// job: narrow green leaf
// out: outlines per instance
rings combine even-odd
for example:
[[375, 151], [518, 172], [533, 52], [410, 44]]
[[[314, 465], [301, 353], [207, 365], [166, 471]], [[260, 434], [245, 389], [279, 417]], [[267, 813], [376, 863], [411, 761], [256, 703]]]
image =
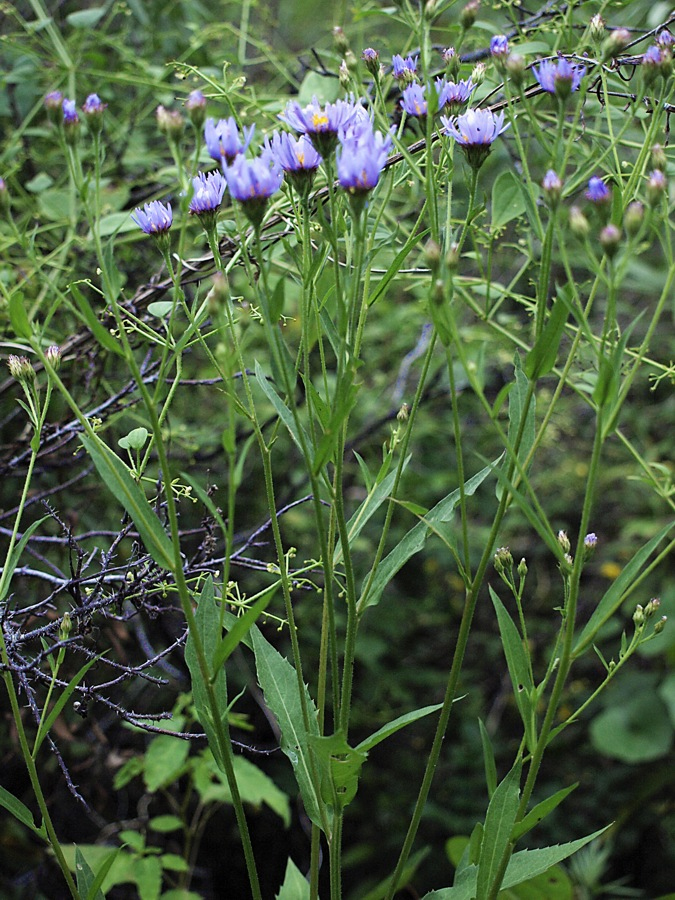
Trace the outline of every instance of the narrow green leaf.
[[535, 827], [547, 816], [572, 792], [577, 788], [578, 782], [568, 787], [562, 789], [534, 806], [530, 812], [518, 823], [514, 827], [511, 838], [514, 843], [524, 835]]
[[326, 804], [338, 809], [344, 809], [353, 799], [357, 792], [361, 769], [368, 756], [363, 750], [351, 748], [341, 730], [330, 736], [309, 736], [309, 745], [318, 760], [321, 777], [321, 796]]
[[665, 526], [638, 551], [624, 568], [621, 573], [602, 598], [588, 622], [577, 639], [573, 652], [573, 657], [578, 657], [593, 641], [598, 631], [614, 614], [621, 605], [627, 594], [630, 590], [633, 582], [659, 544], [669, 533], [675, 525], [675, 520]]
[[259, 684], [264, 693], [266, 703], [277, 720], [281, 733], [281, 749], [291, 762], [307, 815], [318, 826], [325, 830], [327, 821], [326, 808], [315, 784], [315, 771], [310, 753], [309, 736], [320, 737], [316, 709], [305, 685], [305, 702], [309, 712], [309, 721], [306, 726], [303, 719], [302, 705], [296, 670], [264, 637], [256, 625], [251, 632]]
[[9, 303], [9, 316], [11, 325], [15, 333], [19, 337], [29, 339], [32, 335], [32, 330], [26, 310], [26, 304], [24, 296], [21, 291], [16, 291], [10, 296]]
[[78, 282], [72, 282], [68, 287], [68, 291], [72, 296], [79, 311], [92, 334], [101, 347], [123, 357], [124, 352], [121, 346], [115, 337], [101, 323], [88, 300], [81, 291], [78, 286]]
[[80, 683], [88, 671], [96, 662], [100, 661], [100, 655], [89, 660], [78, 672], [59, 696], [48, 716], [41, 724], [36, 737], [35, 744], [34, 755], [36, 754], [45, 738], [49, 732], [54, 722], [63, 709], [66, 703], [79, 683]]
[[[206, 677], [202, 674], [194, 644], [195, 638], [190, 632], [185, 649], [185, 657], [191, 676], [193, 699], [197, 716], [207, 735], [209, 746], [218, 765], [224, 772], [225, 768], [221, 752], [213, 711], [210, 704], [207, 683], [211, 673], [207, 673]], [[200, 594], [195, 615], [197, 633], [201, 641], [207, 661], [213, 660], [220, 641], [220, 630], [219, 609], [216, 603], [212, 577], [208, 576]], [[227, 686], [225, 668], [221, 666], [215, 679], [214, 686], [218, 715], [223, 722], [228, 714]]]
[[[435, 527], [440, 524], [451, 520], [455, 508], [460, 500], [460, 491], [457, 489], [444, 498], [429, 511], [422, 521], [418, 522], [403, 538], [397, 545], [381, 562], [378, 567], [367, 595], [362, 595], [359, 601], [359, 611], [378, 603], [386, 586], [407, 561], [421, 549], [431, 531], [431, 526]], [[465, 483], [465, 495], [471, 497], [501, 461], [501, 457], [473, 476]], [[369, 582], [371, 575], [369, 574], [364, 581], [362, 591]]]
[[25, 531], [20, 539], [15, 546], [10, 558], [5, 564], [8, 570], [8, 574], [6, 578], [3, 592], [0, 595], [0, 603], [6, 598], [9, 591], [12, 576], [19, 562], [21, 556], [28, 542], [33, 534], [42, 523], [49, 517], [44, 516], [30, 525]]
[[554, 367], [557, 357], [560, 342], [568, 316], [568, 304], [566, 298], [559, 293], [554, 303], [544, 329], [525, 359], [524, 372], [530, 380], [535, 380], [548, 374]]
[[532, 750], [536, 741], [536, 736], [534, 732], [532, 697], [534, 686], [532, 682], [528, 657], [522, 638], [513, 620], [498, 596], [490, 585], [489, 591], [497, 616], [501, 639], [517, 706], [523, 722], [528, 749]]
[[[123, 848], [118, 847], [105, 858], [96, 869], [95, 876], [87, 895], [87, 900], [101, 900], [104, 896], [102, 888], [104, 882], [111, 868]], [[76, 858], [76, 867], [77, 865], [77, 856]]]
[[274, 584], [264, 592], [253, 605], [248, 608], [242, 615], [236, 617], [228, 632], [219, 645], [212, 659], [212, 682], [216, 678], [219, 671], [231, 654], [267, 607], [278, 588], [278, 584]]
[[133, 521], [146, 548], [156, 563], [162, 568], [169, 571], [174, 571], [174, 562], [173, 547], [160, 521], [141, 489], [132, 477], [128, 468], [118, 456], [96, 435], [82, 434], [80, 438], [103, 481], [110, 491], [121, 503]]
[[284, 879], [279, 892], [276, 896], [276, 900], [309, 900], [310, 896], [310, 886], [308, 881], [295, 864], [290, 857], [287, 862]]
[[47, 834], [44, 825], [38, 827], [35, 823], [33, 815], [27, 806], [2, 786], [0, 786], [0, 805], [10, 812], [17, 819], [37, 835], [47, 840]]
[[[399, 716], [379, 729], [369, 737], [365, 739], [357, 745], [356, 750], [367, 753], [384, 740], [401, 729], [426, 716], [441, 709], [442, 704], [436, 704], [424, 707]], [[462, 698], [455, 698], [455, 702]]]
[[[76, 880], [78, 891], [81, 897], [87, 898], [91, 896], [91, 887], [94, 881], [94, 874], [78, 847], [75, 848], [75, 866]], [[93, 900], [104, 900], [102, 892], [99, 890], [93, 896]]]
[[281, 399], [266, 376], [259, 363], [255, 361], [254, 368], [257, 382], [265, 395], [272, 405], [298, 447], [302, 451], [303, 443], [301, 439], [301, 433], [303, 438], [305, 447], [310, 447], [311, 443], [304, 429], [300, 430], [294, 419], [290, 409]]
[[[514, 382], [509, 393], [509, 422], [508, 437], [510, 448], [514, 448], [517, 437], [522, 427], [522, 434], [517, 455], [518, 460], [522, 463], [527, 457], [534, 443], [536, 434], [535, 423], [535, 402], [534, 395], [530, 395], [530, 382], [523, 370], [520, 359], [520, 355], [517, 351], [514, 356]], [[496, 496], [500, 500], [504, 489], [501, 479], [496, 486]], [[514, 453], [510, 453], [504, 461], [504, 470], [508, 466]]]
[[272, 293], [269, 303], [269, 311], [271, 324], [276, 326], [283, 313], [285, 294], [285, 278], [281, 277], [278, 281]]
[[489, 804], [485, 822], [477, 875], [477, 896], [486, 898], [499, 876], [499, 868], [502, 857], [509, 845], [519, 803], [521, 767], [520, 761], [518, 761], [495, 790]]
[[497, 773], [494, 752], [489, 735], [482, 720], [478, 719], [481, 739], [488, 796], [491, 799], [497, 786]]
[[[609, 825], [589, 835], [576, 841], [537, 850], [526, 850], [515, 853], [509, 863], [501, 887], [503, 891], [544, 873], [573, 854], [605, 832]], [[423, 900], [474, 900], [477, 894], [477, 870], [474, 865], [464, 870], [462, 882], [450, 888], [433, 891], [424, 895]]]
[[[393, 471], [379, 483], [371, 487], [367, 496], [352, 516], [347, 524], [347, 532], [351, 548], [366, 524], [379, 508], [387, 499], [396, 480], [396, 471]], [[337, 565], [343, 557], [341, 542], [338, 541], [334, 554], [333, 564]], [[410, 454], [403, 463], [404, 471], [411, 458]]]
[[541, 874], [569, 857], [605, 832], [611, 826], [607, 826], [583, 838], [563, 844], [554, 845], [546, 848], [520, 851], [514, 854], [509, 863], [502, 885], [502, 889], [508, 889]]

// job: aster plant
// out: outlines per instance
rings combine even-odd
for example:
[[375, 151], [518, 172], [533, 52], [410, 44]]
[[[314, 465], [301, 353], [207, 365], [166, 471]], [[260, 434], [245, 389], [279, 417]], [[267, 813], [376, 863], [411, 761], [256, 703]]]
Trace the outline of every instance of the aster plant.
[[577, 91], [586, 72], [586, 68], [581, 65], [574, 65], [561, 55], [556, 61], [550, 60], [543, 60], [539, 66], [533, 69], [534, 76], [543, 90], [558, 97], [562, 100], [566, 99], [571, 93]]
[[240, 131], [235, 119], [231, 117], [227, 119], [221, 119], [216, 122], [213, 118], [208, 118], [205, 123], [204, 130], [204, 138], [209, 155], [224, 167], [232, 164], [237, 156], [244, 153], [250, 144], [255, 130], [255, 126], [245, 127]]
[[240, 203], [247, 217], [256, 229], [260, 226], [270, 197], [279, 190], [283, 179], [283, 170], [272, 153], [265, 149], [259, 157], [249, 159], [242, 155], [238, 155], [230, 166], [225, 166], [225, 178], [232, 197]]
[[278, 117], [299, 134], [306, 134], [319, 154], [326, 160], [337, 145], [339, 133], [347, 129], [357, 118], [364, 115], [365, 111], [361, 105], [349, 101], [341, 100], [321, 106], [318, 99], [315, 95], [311, 103], [304, 107], [295, 101], [288, 102], [284, 112]]

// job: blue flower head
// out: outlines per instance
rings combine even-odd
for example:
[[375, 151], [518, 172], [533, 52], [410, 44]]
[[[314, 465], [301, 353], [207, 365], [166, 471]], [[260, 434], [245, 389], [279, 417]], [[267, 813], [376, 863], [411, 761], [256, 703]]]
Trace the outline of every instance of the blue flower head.
[[303, 109], [300, 104], [294, 101], [289, 102], [285, 110], [279, 117], [283, 121], [299, 134], [306, 134], [319, 154], [326, 159], [336, 146], [339, 132], [347, 127], [360, 113], [364, 111], [362, 106], [353, 102], [341, 100], [321, 106], [315, 95], [312, 102]]
[[363, 208], [367, 194], [375, 188], [392, 145], [392, 139], [390, 133], [385, 136], [371, 128], [362, 128], [354, 134], [342, 137], [337, 152], [337, 168], [338, 180], [342, 188], [348, 192], [357, 213]]
[[412, 83], [403, 90], [400, 105], [407, 115], [413, 117], [423, 117], [427, 115], [428, 109], [428, 104], [424, 95], [426, 88], [418, 83]]
[[509, 51], [508, 40], [505, 35], [501, 34], [502, 35], [496, 35], [491, 39], [490, 46], [490, 52], [493, 58], [505, 59]]
[[305, 133], [296, 138], [287, 133], [275, 132], [270, 140], [266, 140], [265, 147], [288, 176], [291, 182], [301, 196], [307, 197], [317, 170], [323, 159]]
[[280, 188], [283, 178], [283, 170], [269, 150], [265, 150], [258, 158], [248, 159], [242, 154], [237, 155], [233, 163], [225, 168], [225, 178], [232, 197], [242, 204], [243, 210], [256, 229], [262, 221], [269, 198]]
[[232, 164], [237, 156], [244, 153], [251, 141], [255, 129], [254, 125], [243, 129], [241, 136], [236, 121], [232, 117], [226, 120], [222, 119], [215, 122], [213, 118], [207, 118], [204, 129], [204, 137], [209, 155], [223, 166], [228, 166]]
[[63, 98], [62, 105], [63, 121], [64, 125], [76, 125], [79, 121], [79, 117], [76, 109], [76, 105], [75, 101], [67, 98]]
[[131, 216], [133, 222], [139, 226], [144, 233], [150, 235], [159, 235], [166, 234], [171, 227], [173, 215], [171, 205], [167, 203], [166, 206], [157, 200], [145, 204], [143, 209], [137, 208]]
[[611, 198], [611, 192], [607, 185], [603, 182], [601, 178], [594, 176], [589, 180], [587, 189], [585, 195], [588, 200], [596, 205], [601, 206], [610, 202]]
[[468, 102], [472, 93], [476, 86], [470, 78], [467, 80], [462, 80], [457, 83], [447, 81], [445, 78], [436, 78], [436, 88], [438, 95], [438, 106], [439, 110], [444, 109], [451, 115], [458, 115]]
[[489, 154], [493, 141], [509, 127], [509, 123], [504, 124], [504, 112], [496, 114], [489, 110], [475, 109], [470, 109], [464, 114], [456, 117], [452, 120], [444, 116], [440, 117], [445, 129], [445, 133], [453, 138], [460, 146], [465, 153], [468, 163], [475, 169], [479, 169]]
[[392, 71], [393, 77], [397, 80], [404, 80], [409, 83], [413, 81], [416, 76], [418, 57], [408, 56], [405, 60], [401, 55], [397, 54], [392, 57]]
[[94, 116], [101, 116], [108, 105], [103, 103], [102, 102], [97, 94], [93, 93], [93, 94], [88, 95], [82, 108], [83, 112], [87, 117]]
[[586, 72], [586, 67], [572, 64], [564, 57], [560, 56], [557, 61], [547, 60], [542, 61], [538, 68], [533, 69], [534, 75], [543, 90], [551, 94], [555, 94], [562, 99], [566, 99], [570, 94], [578, 89], [582, 79]]
[[202, 216], [215, 213], [221, 204], [226, 186], [226, 181], [222, 174], [217, 170], [207, 174], [200, 173], [192, 179], [193, 194], [188, 206], [190, 214]]

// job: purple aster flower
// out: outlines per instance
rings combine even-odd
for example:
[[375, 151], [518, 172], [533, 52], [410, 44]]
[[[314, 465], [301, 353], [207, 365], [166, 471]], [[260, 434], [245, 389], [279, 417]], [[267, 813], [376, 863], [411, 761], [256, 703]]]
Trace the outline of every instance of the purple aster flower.
[[222, 174], [217, 170], [208, 174], [200, 173], [192, 179], [193, 194], [189, 204], [189, 210], [190, 214], [198, 215], [215, 212], [221, 204], [226, 186], [226, 181]]
[[423, 117], [427, 115], [428, 109], [428, 104], [424, 95], [426, 88], [418, 83], [412, 83], [403, 90], [400, 105], [407, 115], [413, 117]]
[[542, 61], [538, 68], [533, 70], [534, 75], [543, 90], [564, 99], [579, 88], [581, 80], [586, 72], [586, 67], [572, 64], [564, 57], [560, 56], [557, 61], [547, 60]]
[[237, 155], [233, 163], [225, 168], [225, 176], [231, 195], [242, 204], [245, 213], [256, 229], [260, 225], [270, 196], [280, 188], [283, 178], [283, 170], [269, 150], [264, 150], [258, 158], [248, 159], [242, 154]]
[[439, 109], [446, 108], [450, 115], [457, 115], [465, 106], [468, 102], [472, 93], [476, 87], [470, 78], [467, 80], [462, 80], [457, 83], [449, 82], [444, 78], [436, 78], [436, 88], [438, 95], [438, 105]]
[[675, 39], [671, 33], [668, 29], [664, 29], [656, 36], [656, 41], [659, 46], [668, 48], [671, 47]]
[[378, 183], [380, 174], [383, 168], [392, 145], [391, 134], [384, 135], [372, 129], [364, 129], [356, 135], [341, 141], [337, 151], [337, 172], [340, 185], [350, 194], [357, 214], [363, 207], [366, 196]]
[[171, 205], [169, 204], [164, 205], [160, 201], [157, 200], [144, 204], [143, 209], [137, 208], [131, 216], [133, 222], [139, 226], [144, 233], [150, 235], [160, 235], [166, 233], [171, 226], [173, 217]]
[[314, 96], [312, 102], [303, 109], [298, 102], [292, 101], [288, 103], [284, 113], [280, 114], [279, 118], [300, 134], [306, 134], [318, 152], [326, 159], [335, 147], [341, 130], [346, 129], [363, 110], [362, 106], [353, 102], [339, 100], [333, 103], [327, 103], [323, 108], [319, 103], [318, 98]]
[[267, 140], [266, 145], [278, 163], [285, 172], [300, 172], [315, 171], [322, 162], [322, 158], [316, 150], [306, 134], [301, 134], [298, 139], [287, 133], [275, 132], [272, 136], [271, 141]]
[[505, 59], [509, 51], [508, 40], [505, 35], [501, 34], [502, 35], [496, 35], [491, 39], [490, 46], [490, 52], [493, 58], [497, 58], [502, 60]]
[[367, 69], [374, 77], [378, 78], [380, 74], [380, 57], [378, 51], [372, 48], [367, 48], [362, 51], [361, 57]]
[[206, 119], [204, 130], [204, 137], [207, 149], [211, 157], [225, 167], [231, 165], [235, 160], [237, 156], [244, 153], [251, 141], [255, 129], [255, 125], [243, 128], [241, 136], [235, 118], [221, 119], [215, 122], [213, 118]]
[[661, 62], [661, 50], [659, 46], [655, 45], [651, 45], [643, 55], [642, 58], [642, 64], [648, 66], [659, 66]]
[[397, 80], [402, 80], [411, 81], [413, 80], [417, 70], [418, 57], [414, 57], [409, 56], [405, 60], [401, 55], [397, 54], [392, 57], [392, 69], [393, 77]]
[[504, 124], [504, 113], [494, 114], [491, 110], [470, 109], [465, 113], [452, 120], [442, 115], [441, 120], [445, 128], [445, 133], [450, 136], [459, 144], [466, 155], [468, 163], [477, 170], [483, 163], [489, 154], [492, 143], [509, 127], [509, 123]]
[[321, 157], [306, 134], [301, 134], [297, 139], [287, 133], [275, 132], [270, 140], [265, 141], [265, 147], [289, 177], [291, 182], [302, 197], [307, 197], [317, 170], [322, 161]]
[[82, 108], [83, 113], [88, 117], [91, 116], [101, 116], [107, 105], [102, 102], [97, 94], [95, 93], [88, 95]]
[[592, 177], [588, 183], [588, 187], [585, 193], [586, 198], [591, 202], [597, 205], [603, 205], [608, 203], [611, 198], [611, 191], [600, 177]]
[[63, 122], [64, 124], [73, 125], [79, 122], [79, 117], [76, 108], [75, 101], [67, 98], [63, 98], [62, 102]]

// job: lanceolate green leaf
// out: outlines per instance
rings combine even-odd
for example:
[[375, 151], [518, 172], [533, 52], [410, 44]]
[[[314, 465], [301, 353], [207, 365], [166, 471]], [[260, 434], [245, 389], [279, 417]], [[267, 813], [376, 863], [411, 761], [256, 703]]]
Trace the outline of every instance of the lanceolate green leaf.
[[501, 639], [516, 702], [523, 722], [528, 748], [532, 750], [536, 741], [534, 730], [532, 699], [533, 687], [528, 658], [524, 647], [522, 638], [511, 617], [494, 590], [490, 586], [489, 591], [497, 616]]
[[[384, 740], [401, 729], [423, 717], [439, 710], [443, 704], [435, 704], [415, 710], [398, 717], [387, 724], [357, 745], [356, 749], [360, 751], [367, 752]], [[456, 698], [455, 703], [456, 701], [462, 698]]]
[[84, 677], [87, 672], [94, 664], [100, 660], [100, 656], [96, 656], [88, 661], [78, 672], [59, 696], [48, 716], [42, 723], [38, 731], [36, 738], [33, 755], [34, 757], [56, 719], [61, 712], [72, 693]]
[[539, 803], [518, 823], [514, 827], [511, 839], [515, 842], [541, 822], [547, 816], [579, 785], [576, 783], [558, 791], [547, 799]]
[[309, 742], [310, 736], [320, 737], [316, 709], [305, 686], [305, 701], [309, 714], [309, 721], [306, 728], [303, 718], [303, 711], [297, 675], [293, 667], [264, 637], [256, 625], [251, 630], [258, 680], [264, 694], [266, 703], [277, 720], [281, 733], [281, 749], [291, 762], [307, 815], [318, 826], [325, 830], [327, 821], [326, 807], [318, 791], [316, 781], [316, 768], [312, 760]]
[[[386, 586], [407, 561], [423, 547], [432, 527], [450, 521], [460, 498], [460, 491], [457, 489], [444, 498], [429, 511], [422, 521], [418, 522], [404, 537], [399, 543], [382, 561], [378, 567], [367, 594], [362, 594], [359, 603], [359, 611], [378, 603]], [[486, 479], [500, 462], [501, 457], [487, 466], [467, 481], [465, 485], [465, 496], [471, 496]], [[364, 581], [364, 589], [370, 580], [370, 573]]]
[[[541, 849], [520, 851], [514, 854], [509, 863], [501, 886], [502, 890], [511, 888], [543, 873], [569, 857], [605, 832], [610, 825], [578, 840]], [[464, 870], [462, 883], [449, 888], [433, 891], [424, 895], [423, 900], [473, 900], [477, 892], [477, 867], [471, 866]]]
[[527, 355], [524, 367], [525, 374], [531, 379], [535, 380], [549, 373], [555, 364], [563, 331], [568, 318], [568, 301], [560, 291], [555, 301], [548, 319], [544, 328], [531, 351]]
[[162, 568], [169, 571], [174, 571], [174, 562], [173, 547], [159, 519], [139, 486], [134, 480], [128, 468], [118, 456], [96, 435], [82, 434], [80, 438], [103, 481], [113, 495], [118, 499], [133, 521], [146, 548], [156, 563]]
[[[517, 458], [522, 464], [527, 457], [535, 441], [535, 400], [534, 395], [530, 390], [530, 382], [522, 368], [520, 355], [517, 351], [514, 357], [514, 382], [509, 393], [509, 423], [508, 438], [510, 447], [514, 449], [519, 433], [521, 436], [517, 451]], [[500, 481], [497, 485], [496, 491], [497, 497], [501, 498], [505, 486]], [[512, 460], [513, 452], [503, 462], [506, 470]]]
[[279, 892], [276, 896], [276, 900], [309, 900], [310, 896], [310, 887], [309, 883], [305, 877], [295, 864], [291, 858], [288, 858], [284, 881]]
[[519, 802], [521, 765], [519, 761], [496, 788], [490, 801], [486, 817], [477, 873], [477, 893], [479, 897], [487, 896], [497, 877], [502, 857], [510, 842]]
[[632, 584], [651, 555], [656, 549], [660, 542], [665, 538], [675, 525], [675, 521], [668, 523], [636, 553], [602, 598], [594, 612], [578, 638], [572, 656], [577, 657], [592, 643], [598, 631], [612, 616], [621, 605]]
[[24, 549], [33, 534], [41, 524], [49, 517], [45, 516], [31, 524], [26, 530], [14, 548], [10, 558], [6, 563], [8, 570], [5, 576], [4, 587], [0, 595], [0, 603], [5, 599], [8, 593], [13, 573], [17, 566]]
[[46, 840], [47, 840], [47, 834], [44, 825], [38, 827], [34, 821], [33, 815], [26, 805], [3, 787], [0, 785], [0, 805], [7, 810], [17, 819], [37, 835]]

